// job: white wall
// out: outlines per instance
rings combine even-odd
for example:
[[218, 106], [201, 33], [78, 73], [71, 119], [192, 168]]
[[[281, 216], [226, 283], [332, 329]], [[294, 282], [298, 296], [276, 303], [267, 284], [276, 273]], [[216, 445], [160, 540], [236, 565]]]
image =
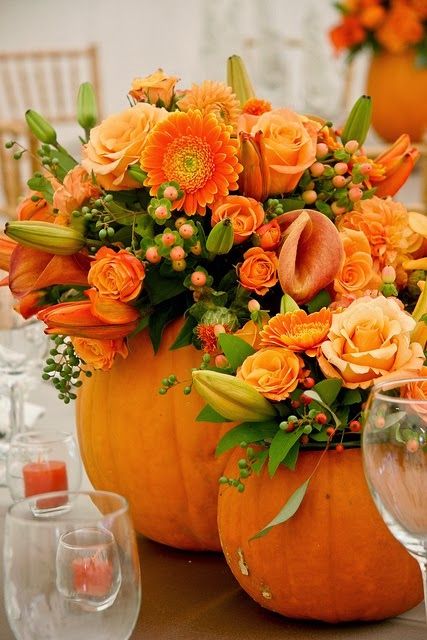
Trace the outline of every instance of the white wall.
[[[326, 36], [327, 29], [338, 17], [330, 0], [0, 0], [0, 50], [24, 50], [42, 48], [73, 47], [92, 42], [99, 43], [104, 107], [106, 114], [126, 107], [126, 93], [133, 76], [147, 75], [160, 66], [170, 73], [182, 77], [182, 88], [208, 77], [219, 79], [224, 78], [226, 57], [232, 53], [244, 54], [260, 97], [268, 97], [278, 105], [287, 105], [295, 108], [315, 110], [329, 116], [337, 116], [343, 64], [335, 61]], [[294, 40], [303, 40], [304, 47], [294, 46]]]

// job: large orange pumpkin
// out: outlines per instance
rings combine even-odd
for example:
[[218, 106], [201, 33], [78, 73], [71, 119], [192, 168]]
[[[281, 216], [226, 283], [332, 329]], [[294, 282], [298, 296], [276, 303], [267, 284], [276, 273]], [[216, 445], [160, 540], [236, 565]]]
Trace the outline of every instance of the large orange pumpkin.
[[[373, 503], [364, 479], [360, 450], [354, 449], [339, 453], [332, 451], [326, 453], [310, 484], [299, 510], [290, 520], [274, 528], [264, 537], [250, 541], [250, 537], [260, 530], [276, 515], [287, 499], [309, 476], [317, 464], [320, 452], [301, 452], [294, 472], [281, 467], [272, 479], [264, 472], [259, 476], [251, 475], [242, 494], [227, 485], [220, 490], [218, 518], [220, 537], [226, 559], [234, 575], [244, 590], [262, 606], [292, 618], [315, 619], [334, 623], [352, 620], [375, 620], [397, 615], [418, 604], [422, 598], [422, 582], [418, 564], [388, 531]], [[224, 474], [234, 478], [241, 450], [237, 450], [229, 460]]]
[[420, 68], [416, 66], [414, 53], [412, 50], [399, 54], [383, 52], [372, 57], [367, 80], [367, 92], [372, 97], [373, 109], [372, 125], [378, 135], [386, 141], [393, 142], [404, 132], [408, 133], [413, 141], [420, 141], [427, 130], [427, 68]]
[[214, 453], [217, 441], [230, 425], [195, 423], [195, 418], [204, 404], [195, 392], [185, 397], [181, 387], [172, 389], [163, 397], [158, 392], [162, 379], [173, 373], [183, 382], [191, 377], [191, 368], [200, 364], [201, 353], [191, 347], [168, 351], [183, 323], [176, 322], [166, 328], [159, 351], [155, 356], [147, 332], [142, 332], [130, 341], [128, 359], [118, 359], [111, 370], [106, 372], [96, 371], [92, 377], [85, 380], [77, 401], [77, 426], [82, 459], [89, 478], [95, 488], [115, 491], [125, 496], [129, 501], [136, 530], [154, 540], [178, 548], [196, 550], [220, 550], [216, 521], [218, 484], [227, 456], [216, 459]]

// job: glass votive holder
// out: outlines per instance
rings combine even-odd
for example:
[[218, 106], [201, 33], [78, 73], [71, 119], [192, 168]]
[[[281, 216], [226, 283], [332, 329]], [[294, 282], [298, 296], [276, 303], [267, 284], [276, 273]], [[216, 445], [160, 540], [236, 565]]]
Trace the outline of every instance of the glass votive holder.
[[[54, 430], [45, 429], [29, 431], [15, 435], [10, 442], [6, 465], [6, 480], [11, 496], [14, 501], [44, 493], [60, 491], [78, 491], [81, 483], [82, 469], [80, 457], [76, 441], [72, 434]], [[54, 510], [68, 508], [64, 497], [35, 500], [32, 507], [34, 514], [40, 516], [47, 515]]]
[[57, 589], [66, 598], [78, 603], [86, 610], [101, 611], [111, 606], [116, 598], [121, 585], [121, 572], [119, 556], [116, 542], [112, 532], [104, 528], [84, 527], [65, 532], [59, 539], [56, 561]]

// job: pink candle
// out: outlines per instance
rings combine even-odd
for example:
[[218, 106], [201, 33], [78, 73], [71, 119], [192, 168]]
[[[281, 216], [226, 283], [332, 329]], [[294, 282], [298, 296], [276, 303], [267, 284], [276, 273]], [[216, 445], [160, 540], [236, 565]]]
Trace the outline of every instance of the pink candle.
[[111, 591], [113, 579], [113, 570], [110, 560], [102, 558], [96, 554], [90, 557], [85, 557], [77, 558], [72, 561], [73, 581], [73, 585], [74, 589], [77, 594], [95, 597], [102, 597], [107, 595]]
[[[51, 460], [52, 461], [34, 462], [25, 464], [22, 470], [24, 483], [25, 497], [31, 496], [54, 491], [66, 491], [68, 487], [67, 471], [65, 462], [61, 461]], [[37, 508], [52, 508], [64, 504], [68, 500], [64, 497], [61, 498], [38, 500], [36, 504]]]

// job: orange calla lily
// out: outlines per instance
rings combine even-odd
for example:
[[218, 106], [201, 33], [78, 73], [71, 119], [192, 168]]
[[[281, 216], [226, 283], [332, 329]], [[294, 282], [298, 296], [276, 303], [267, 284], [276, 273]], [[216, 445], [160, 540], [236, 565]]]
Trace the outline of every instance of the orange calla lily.
[[17, 245], [17, 243], [13, 240], [4, 235], [0, 235], [0, 270], [9, 271], [10, 261], [12, 253]]
[[94, 290], [85, 292], [91, 296], [89, 300], [74, 302], [61, 303], [40, 311], [37, 317], [47, 325], [46, 333], [100, 339], [115, 339], [127, 336], [136, 328], [139, 317], [139, 312], [129, 305], [115, 300], [102, 298]]
[[84, 254], [80, 253], [64, 256], [54, 255], [28, 247], [17, 245], [10, 257], [9, 285], [14, 297], [21, 298], [31, 292], [55, 285], [65, 285], [88, 286], [87, 275], [90, 265], [90, 258]]
[[298, 303], [304, 303], [310, 300], [321, 290], [330, 284], [339, 272], [344, 258], [343, 244], [336, 226], [323, 214], [317, 211], [308, 209], [302, 209], [286, 213], [276, 218], [284, 233], [284, 240], [279, 256], [279, 265], [278, 270], [279, 280], [283, 291], [288, 294]]
[[375, 195], [379, 197], [392, 196], [402, 187], [411, 173], [416, 162], [420, 156], [420, 151], [411, 145], [409, 134], [402, 134], [391, 147], [375, 158], [374, 163], [382, 166], [385, 170], [385, 174], [381, 176], [371, 176], [370, 180], [372, 187], [376, 187]]

